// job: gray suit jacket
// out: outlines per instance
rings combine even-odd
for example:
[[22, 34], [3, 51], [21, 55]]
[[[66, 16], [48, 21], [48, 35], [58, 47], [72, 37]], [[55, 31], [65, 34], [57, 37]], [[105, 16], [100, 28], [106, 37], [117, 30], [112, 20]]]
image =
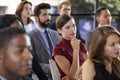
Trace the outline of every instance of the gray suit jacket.
[[[49, 59], [51, 59], [52, 55], [51, 57], [52, 53], [50, 56], [47, 50], [46, 44], [45, 43], [43, 39], [41, 34], [40, 33], [38, 29], [35, 29], [28, 33], [29, 37], [30, 35], [32, 46], [33, 44], [33, 49], [32, 53], [36, 56], [39, 63], [44, 63], [49, 64]], [[61, 38], [60, 37], [58, 33], [56, 33], [58, 32], [51, 29], [48, 29], [48, 33], [50, 34], [51, 39], [53, 43], [53, 46], [55, 46], [55, 44], [59, 42]]]

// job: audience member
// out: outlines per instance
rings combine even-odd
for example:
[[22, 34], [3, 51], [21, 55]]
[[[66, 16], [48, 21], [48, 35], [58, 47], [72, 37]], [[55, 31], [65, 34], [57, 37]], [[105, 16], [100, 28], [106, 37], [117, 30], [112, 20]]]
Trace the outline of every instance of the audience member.
[[1, 15], [0, 18], [0, 29], [5, 28], [10, 26], [15, 27], [24, 28], [23, 24], [20, 18], [17, 16], [13, 14], [3, 14], [5, 15]]
[[21, 19], [23, 21], [26, 32], [28, 32], [36, 28], [36, 23], [31, 19], [30, 18], [32, 14], [32, 3], [28, 1], [24, 0], [26, 1], [23, 1], [19, 4], [18, 4], [15, 14], [19, 16]]
[[[18, 27], [18, 28], [23, 28], [24, 29], [22, 21], [20, 20], [20, 18], [17, 16], [12, 14], [5, 14], [5, 15], [2, 15], [0, 16], [0, 29], [7, 28], [7, 27]], [[44, 80], [47, 80], [47, 78], [44, 73], [41, 67], [37, 62], [36, 58], [33, 58], [33, 62], [32, 63], [34, 63], [34, 64], [32, 64], [32, 67], [34, 65], [36, 69], [35, 70], [37, 70], [38, 73], [37, 74], [39, 75], [40, 78], [42, 79], [39, 79], [39, 80], [43, 80], [44, 79]], [[35, 73], [32, 71], [32, 74], [29, 75], [33, 78], [32, 76]], [[33, 57], [34, 57], [34, 54]], [[22, 25], [21, 24], [22, 24]], [[34, 67], [33, 67], [34, 68]], [[33, 70], [34, 70], [34, 69]], [[36, 71], [35, 72], [36, 72]]]
[[[58, 5], [57, 10], [59, 15], [65, 14], [70, 15], [71, 13], [71, 3], [68, 1], [64, 1]], [[57, 30], [56, 27], [55, 21], [51, 26], [50, 28], [54, 30]]]
[[[56, 33], [58, 32], [50, 29], [49, 30], [50, 18], [51, 20], [50, 9], [50, 5], [47, 3], [42, 3], [37, 5], [36, 5], [34, 9], [34, 14], [38, 25], [37, 28], [32, 31], [28, 33], [31, 38], [31, 41], [33, 45], [33, 49], [32, 53], [37, 57], [34, 58], [36, 58], [38, 62], [41, 66], [46, 75], [47, 77], [48, 75], [49, 80], [51, 80], [50, 77], [51, 77], [50, 72], [49, 59], [51, 59], [52, 55], [51, 57], [52, 53], [51, 55], [52, 48], [60, 39], [60, 37], [58, 33]], [[37, 74], [37, 70], [34, 70], [36, 74], [38, 75], [40, 74]], [[32, 66], [34, 67], [36, 66]], [[35, 69], [37, 68], [33, 68]]]
[[99, 7], [96, 11], [95, 17], [96, 15], [96, 20], [98, 23], [98, 27], [105, 25], [111, 25], [111, 14], [108, 8], [106, 7]]
[[29, 50], [31, 50], [31, 45], [30, 40], [28, 36], [29, 35], [26, 35], [24, 30], [23, 29], [15, 28], [7, 27], [9, 28], [1, 29], [0, 32], [0, 80], [33, 80], [29, 78], [26, 77], [29, 75], [31, 67], [31, 61], [32, 57]]
[[65, 77], [63, 76], [67, 76], [71, 79], [69, 80], [73, 80], [74, 78], [74, 76], [77, 70], [80, 66], [81, 65], [82, 65], [85, 60], [86, 56], [86, 49], [84, 45], [80, 40], [76, 39], [75, 34], [76, 36], [76, 28], [74, 19], [69, 15], [64, 14], [60, 16], [59, 16], [56, 21], [56, 26], [57, 30], [62, 37], [62, 40], [54, 47], [53, 51], [53, 55], [52, 55], [54, 60], [55, 60], [58, 66], [59, 70], [61, 74], [61, 78]]
[[[96, 15], [95, 13], [97, 24], [98, 22], [98, 27], [102, 27], [106, 25], [111, 25], [111, 14], [108, 8], [106, 7], [102, 7], [104, 6], [100, 7], [96, 10]], [[88, 31], [85, 42], [87, 47], [87, 49], [90, 43], [89, 42], [92, 35], [92, 32], [94, 31], [90, 31], [89, 33]]]
[[[78, 70], [77, 75], [77, 80], [120, 80], [120, 60], [118, 58], [120, 55], [120, 33], [115, 29], [110, 26], [106, 26], [104, 27], [100, 27], [95, 30], [94, 31], [92, 37], [91, 36], [92, 40], [91, 39], [90, 44], [88, 50], [88, 58], [84, 63], [80, 69]], [[81, 77], [83, 78], [80, 78]]]
[[[57, 10], [58, 11], [59, 17], [60, 15], [67, 14], [67, 15], [71, 15], [71, 3], [68, 0], [64, 1], [58, 5]], [[76, 38], [79, 39], [84, 43], [86, 42], [81, 37], [79, 33], [78, 28], [76, 33]], [[55, 22], [51, 26], [50, 28], [57, 31]], [[76, 27], [77, 28], [77, 27]]]

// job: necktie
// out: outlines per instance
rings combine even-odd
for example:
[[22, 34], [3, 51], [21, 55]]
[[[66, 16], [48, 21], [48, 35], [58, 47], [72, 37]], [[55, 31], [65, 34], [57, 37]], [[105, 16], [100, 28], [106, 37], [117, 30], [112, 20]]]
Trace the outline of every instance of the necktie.
[[52, 47], [53, 49], [52, 44], [50, 38], [49, 38], [47, 30], [45, 30], [45, 32], [48, 43], [51, 54], [52, 52]]

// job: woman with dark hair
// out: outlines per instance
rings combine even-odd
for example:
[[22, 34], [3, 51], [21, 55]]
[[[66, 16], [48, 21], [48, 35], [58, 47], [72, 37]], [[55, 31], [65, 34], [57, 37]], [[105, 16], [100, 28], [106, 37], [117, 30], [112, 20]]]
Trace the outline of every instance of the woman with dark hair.
[[77, 76], [76, 75], [77, 79], [77, 80], [81, 80], [80, 78], [82, 78], [82, 80], [116, 80], [120, 80], [120, 58], [119, 60], [120, 54], [120, 34], [116, 29], [111, 27], [112, 26], [103, 26], [105, 27], [100, 27], [95, 30], [94, 31], [90, 41], [90, 44], [88, 50], [88, 57], [87, 59], [79, 70], [78, 69]]
[[0, 15], [0, 29], [10, 26], [15, 27], [24, 28], [24, 27], [23, 23], [19, 17], [13, 14], [7, 14], [3, 15]]
[[76, 29], [75, 22], [73, 18], [74, 17], [72, 17], [68, 15], [64, 14], [60, 16], [59, 16], [56, 21], [56, 26], [57, 30], [62, 37], [62, 40], [54, 47], [52, 57], [56, 62], [58, 67], [61, 74], [61, 78], [65, 77], [66, 76], [71, 80], [73, 80], [76, 72], [80, 66], [81, 65], [82, 65], [85, 60], [86, 56], [86, 49], [84, 45], [80, 40], [76, 39]]
[[26, 32], [28, 32], [34, 29], [35, 27], [36, 29], [36, 23], [31, 19], [30, 18], [32, 14], [32, 3], [28, 1], [24, 0], [17, 6], [17, 8], [15, 14], [19, 16], [21, 19], [23, 21]]

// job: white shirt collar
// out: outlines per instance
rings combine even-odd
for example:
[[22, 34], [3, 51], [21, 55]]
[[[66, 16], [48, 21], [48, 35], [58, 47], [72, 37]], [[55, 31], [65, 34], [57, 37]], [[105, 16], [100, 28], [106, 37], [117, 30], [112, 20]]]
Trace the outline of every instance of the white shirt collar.
[[6, 80], [4, 77], [0, 76], [0, 80]]
[[106, 24], [104, 25], [100, 25], [99, 23], [98, 27], [110, 26], [111, 25]]

